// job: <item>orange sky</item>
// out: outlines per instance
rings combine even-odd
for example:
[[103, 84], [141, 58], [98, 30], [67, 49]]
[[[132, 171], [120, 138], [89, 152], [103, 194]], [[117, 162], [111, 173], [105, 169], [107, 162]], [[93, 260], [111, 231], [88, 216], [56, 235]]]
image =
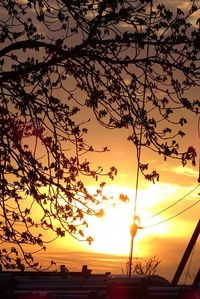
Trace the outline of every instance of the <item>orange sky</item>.
[[[88, 159], [93, 167], [102, 165], [106, 173], [110, 166], [117, 166], [118, 174], [113, 181], [106, 179], [105, 195], [113, 197], [113, 202], [116, 202], [120, 193], [126, 193], [130, 199], [129, 203], [118, 203], [116, 207], [104, 206], [106, 214], [102, 219], [89, 218], [89, 225], [88, 234], [92, 235], [95, 240], [92, 246], [77, 241], [68, 236], [48, 246], [48, 252], [39, 255], [40, 260], [45, 264], [49, 257], [57, 262], [56, 268], [59, 269], [59, 264], [65, 264], [72, 271], [81, 270], [81, 265], [86, 264], [95, 272], [109, 272], [121, 274], [128, 260], [130, 248], [130, 236], [129, 227], [131, 223], [134, 209], [134, 202], [137, 164], [135, 147], [127, 139], [129, 132], [125, 129], [108, 130], [104, 128], [97, 123], [92, 112], [87, 109], [80, 113], [81, 122], [91, 119], [87, 126], [89, 130], [85, 138], [87, 142], [99, 150], [107, 145], [110, 151], [102, 153], [89, 153], [84, 158]], [[147, 149], [142, 149], [141, 163], [149, 163], [149, 172], [156, 169], [160, 175], [160, 181], [155, 184], [148, 182], [140, 175], [137, 208], [137, 214], [141, 217], [141, 222], [146, 228], [138, 233], [135, 240], [133, 256], [137, 258], [146, 258], [155, 256], [162, 261], [157, 272], [170, 280], [175, 272], [176, 268], [194, 230], [199, 218], [200, 204], [198, 204], [183, 214], [162, 224], [150, 227], [155, 224], [171, 217], [194, 203], [199, 199], [200, 187], [175, 206], [154, 218], [145, 220], [173, 203], [188, 193], [198, 185], [198, 164], [195, 168], [190, 162], [183, 168], [181, 162], [169, 159], [166, 161], [160, 156]], [[200, 140], [198, 134], [198, 116], [187, 112], [188, 123], [185, 127], [186, 137], [180, 139], [180, 146], [183, 151], [187, 150], [188, 146], [193, 146], [198, 150], [200, 146]], [[97, 188], [99, 183], [90, 178], [82, 178], [92, 193]], [[197, 272], [199, 243], [198, 242], [193, 258], [191, 274]], [[199, 163], [199, 156], [197, 162]]]
[[[133, 216], [136, 176], [136, 154], [134, 146], [127, 140], [128, 134], [127, 129], [107, 130], [97, 124], [92, 114], [87, 111], [82, 113], [83, 120], [92, 119], [88, 125], [89, 129], [87, 141], [99, 149], [108, 146], [109, 152], [96, 154], [91, 152], [87, 157], [94, 166], [102, 165], [106, 171], [111, 166], [117, 166], [118, 174], [114, 181], [106, 180], [105, 194], [113, 197], [114, 203], [121, 192], [126, 193], [130, 199], [129, 203], [119, 203], [114, 207], [105, 204], [105, 216], [101, 219], [89, 219], [88, 234], [92, 234], [95, 240], [92, 246], [77, 241], [68, 236], [49, 245], [47, 253], [40, 253], [39, 259], [45, 264], [49, 257], [57, 262], [57, 269], [60, 264], [65, 264], [72, 271], [80, 270], [82, 264], [86, 264], [95, 272], [109, 272], [121, 274], [128, 259], [130, 248], [130, 238], [129, 227]], [[158, 273], [169, 279], [171, 279], [199, 219], [200, 203], [186, 212], [162, 224], [151, 226], [169, 218], [196, 202], [199, 198], [200, 186], [178, 204], [161, 214], [148, 220], [151, 216], [172, 204], [195, 188], [198, 184], [198, 164], [195, 168], [189, 163], [183, 168], [180, 162], [168, 159], [165, 163], [163, 158], [145, 148], [142, 152], [142, 162], [151, 164], [149, 172], [156, 169], [160, 175], [160, 181], [154, 185], [146, 181], [140, 175], [137, 205], [137, 213], [141, 219], [141, 224], [146, 227], [137, 233], [135, 242], [133, 256], [139, 258], [158, 257], [161, 261]], [[188, 146], [192, 145], [198, 149], [200, 148], [200, 140], [198, 134], [198, 116], [193, 116], [189, 113], [188, 118], [189, 122], [186, 127], [187, 134], [185, 138], [180, 140], [182, 149], [186, 150]], [[193, 256], [191, 275], [195, 273], [199, 264], [199, 240]], [[93, 180], [85, 178], [85, 183], [91, 191], [98, 186]], [[184, 2], [184, 6], [191, 1], [172, 1], [166, 0], [168, 4]], [[197, 161], [199, 162], [199, 155]]]
[[[89, 218], [89, 225], [88, 234], [92, 235], [95, 240], [92, 246], [77, 241], [68, 236], [49, 245], [46, 253], [40, 253], [39, 259], [46, 265], [49, 257], [57, 262], [56, 268], [59, 269], [59, 264], [64, 264], [72, 271], [80, 270], [82, 265], [86, 264], [95, 272], [109, 272], [121, 274], [125, 267], [128, 260], [130, 248], [130, 238], [129, 227], [131, 223], [133, 214], [137, 165], [135, 147], [127, 139], [129, 132], [125, 129], [108, 130], [97, 124], [92, 113], [85, 109], [79, 118], [83, 120], [91, 119], [88, 125], [89, 131], [86, 137], [86, 141], [98, 149], [108, 146], [110, 152], [98, 153], [89, 153], [86, 158], [90, 161], [93, 167], [102, 165], [106, 172], [110, 166], [117, 166], [118, 174], [114, 181], [106, 180], [105, 195], [113, 197], [113, 202], [116, 202], [120, 193], [126, 193], [130, 199], [129, 203], [118, 203], [114, 208], [110, 205], [104, 206], [106, 214], [102, 219]], [[175, 206], [154, 218], [144, 221], [148, 218], [172, 204], [195, 188], [198, 184], [198, 164], [195, 168], [190, 162], [183, 168], [180, 161], [168, 159], [165, 163], [163, 158], [147, 149], [142, 149], [141, 163], [149, 163], [149, 172], [156, 169], [160, 175], [160, 181], [155, 184], [148, 182], [140, 175], [137, 208], [137, 214], [141, 217], [141, 222], [146, 228], [138, 233], [135, 240], [133, 258], [146, 258], [155, 256], [162, 260], [157, 273], [171, 280], [182, 255], [194, 230], [199, 218], [200, 205], [198, 204], [186, 212], [162, 224], [150, 226], [169, 218], [196, 202], [199, 198], [200, 187]], [[183, 151], [186, 151], [188, 146], [193, 145], [196, 149], [200, 149], [200, 140], [198, 134], [198, 116], [187, 114], [188, 123], [186, 127], [187, 136], [180, 140], [180, 145]], [[198, 263], [199, 240], [191, 264], [191, 275], [196, 274]], [[90, 178], [82, 178], [85, 183], [92, 192], [97, 188], [99, 183]]]
[[[121, 274], [125, 266], [128, 259], [130, 248], [130, 236], [129, 229], [132, 219], [134, 205], [133, 202], [135, 192], [136, 166], [135, 150], [133, 145], [126, 140], [127, 134], [127, 130], [108, 130], [102, 128], [93, 120], [89, 126], [88, 141], [100, 148], [107, 145], [110, 149], [110, 152], [99, 154], [92, 154], [87, 158], [97, 165], [103, 165], [105, 170], [114, 164], [118, 169], [118, 175], [114, 181], [107, 180], [107, 184], [105, 190], [105, 194], [109, 196], [113, 196], [114, 203], [121, 192], [127, 194], [130, 199], [129, 203], [118, 203], [114, 208], [110, 205], [105, 206], [105, 214], [104, 218], [89, 220], [90, 226], [87, 232], [96, 238], [92, 246], [76, 241], [67, 236], [60, 240], [50, 247], [50, 251], [40, 257], [45, 261], [47, 257], [52, 256], [58, 263], [56, 267], [59, 268], [59, 264], [65, 264], [71, 270], [80, 270], [82, 264], [87, 264], [95, 272], [104, 272], [108, 271]], [[152, 227], [150, 226], [169, 218], [199, 200], [200, 186], [179, 203], [163, 213], [151, 219], [144, 221], [148, 218], [172, 204], [179, 199], [187, 194], [198, 185], [198, 165], [195, 167], [189, 163], [183, 168], [180, 161], [168, 160], [164, 162], [162, 157], [156, 155], [145, 149], [142, 152], [142, 158], [143, 162], [149, 162], [151, 170], [157, 170], [160, 174], [160, 181], [155, 184], [149, 183], [140, 176], [137, 206], [137, 213], [141, 219], [141, 225], [147, 227], [143, 230], [139, 231], [134, 244], [134, 257], [141, 258], [146, 258], [156, 256], [162, 261], [157, 272], [170, 280], [175, 272], [176, 268], [194, 230], [199, 218], [200, 205], [198, 204], [186, 212], [169, 221]], [[189, 122], [187, 126], [187, 135], [182, 141], [181, 145], [185, 150], [190, 145], [194, 145], [198, 150], [200, 141], [198, 137], [198, 117], [194, 118], [189, 117]], [[193, 256], [191, 275], [197, 271], [198, 262], [199, 240]], [[85, 182], [92, 193], [97, 186], [94, 181], [89, 180]]]

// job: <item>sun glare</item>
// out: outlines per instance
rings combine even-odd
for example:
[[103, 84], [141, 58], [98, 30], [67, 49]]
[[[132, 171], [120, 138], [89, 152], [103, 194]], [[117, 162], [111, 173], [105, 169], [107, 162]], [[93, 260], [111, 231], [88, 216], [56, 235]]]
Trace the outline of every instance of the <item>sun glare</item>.
[[[127, 194], [130, 199], [128, 203], [119, 202], [114, 206], [105, 206], [105, 216], [101, 218], [95, 218], [89, 219], [89, 227], [87, 233], [94, 237], [94, 241], [90, 248], [93, 251], [111, 254], [117, 254], [126, 255], [129, 251], [131, 238], [130, 233], [130, 226], [132, 222], [134, 207], [134, 190], [129, 188], [110, 187], [104, 192], [115, 199], [118, 198], [120, 193]], [[159, 203], [163, 198], [162, 192], [163, 192], [162, 188], [157, 185], [153, 185], [151, 184], [145, 189], [139, 191], [137, 206], [138, 216], [140, 217], [142, 226], [143, 219], [148, 219], [152, 215]], [[137, 243], [149, 235], [156, 234], [165, 234], [168, 232], [167, 225], [163, 225], [158, 229], [144, 229], [136, 235], [134, 247], [136, 252], [141, 255], [147, 254], [145, 248], [138, 248]], [[162, 218], [157, 218], [156, 221], [162, 221]]]

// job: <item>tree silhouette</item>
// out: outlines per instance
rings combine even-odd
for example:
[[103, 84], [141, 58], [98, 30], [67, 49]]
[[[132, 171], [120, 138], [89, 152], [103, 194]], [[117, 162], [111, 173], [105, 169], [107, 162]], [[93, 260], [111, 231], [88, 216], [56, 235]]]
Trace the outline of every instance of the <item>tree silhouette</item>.
[[[134, 275], [144, 275], [148, 276], [151, 275], [155, 275], [158, 269], [158, 267], [161, 262], [161, 260], [155, 256], [149, 258], [144, 260], [136, 259], [133, 263], [131, 270], [131, 276]], [[128, 276], [129, 272], [129, 260], [126, 265], [126, 273]], [[122, 272], [124, 273], [123, 269]]]
[[[103, 168], [91, 169], [90, 163], [87, 159], [87, 153], [95, 150], [85, 142], [86, 124], [78, 110], [92, 109], [99, 123], [109, 129], [128, 128], [129, 139], [136, 147], [138, 156], [142, 145], [164, 156], [180, 159], [184, 166], [188, 159], [195, 163], [196, 151], [191, 145], [185, 150], [179, 148], [178, 138], [184, 136], [182, 128], [187, 121], [183, 114], [186, 109], [199, 114], [199, 103], [192, 90], [199, 86], [199, 59], [200, 39], [199, 20], [192, 25], [193, 16], [199, 9], [192, 0], [186, 13], [179, 9], [174, 13], [161, 4], [156, 5], [150, 0], [123, 1], [119, 0], [108, 1], [70, 0], [35, 0], [19, 1], [11, 0], [0, 2], [0, 52], [1, 146], [0, 150], [1, 188], [1, 220], [0, 224], [1, 242], [5, 245], [0, 253], [1, 263], [7, 268], [15, 268], [24, 269], [26, 264], [35, 268], [40, 267], [31, 254], [30, 245], [45, 249], [46, 237], [42, 235], [42, 231], [49, 230], [62, 237], [67, 232], [78, 238], [84, 238], [85, 215], [102, 215], [102, 210], [98, 208], [103, 182], [95, 195], [90, 195], [83, 182], [83, 176], [90, 176], [97, 180], [99, 175], [103, 175]], [[139, 163], [140, 169], [148, 180], [153, 181], [159, 177], [157, 172], [147, 173], [148, 163]], [[106, 174], [112, 179], [116, 173], [116, 168], [112, 166]], [[89, 243], [93, 239], [88, 237]]]

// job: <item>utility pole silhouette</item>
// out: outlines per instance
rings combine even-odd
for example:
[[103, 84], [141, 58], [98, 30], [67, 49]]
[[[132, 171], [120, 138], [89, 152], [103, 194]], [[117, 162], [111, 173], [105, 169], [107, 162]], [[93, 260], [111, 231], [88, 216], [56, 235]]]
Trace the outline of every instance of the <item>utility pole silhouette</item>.
[[189, 257], [195, 244], [200, 233], [200, 220], [199, 220], [191, 238], [186, 249], [181, 261], [177, 269], [172, 281], [172, 285], [175, 286], [176, 286], [185, 267]]

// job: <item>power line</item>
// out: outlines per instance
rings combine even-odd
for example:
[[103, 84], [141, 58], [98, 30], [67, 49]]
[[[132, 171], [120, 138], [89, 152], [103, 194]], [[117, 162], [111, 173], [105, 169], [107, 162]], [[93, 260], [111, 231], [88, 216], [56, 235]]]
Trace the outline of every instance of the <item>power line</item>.
[[145, 219], [144, 221], [151, 219], [160, 214], [164, 212], [174, 206], [180, 202], [193, 192], [200, 186], [200, 184], [198, 184], [198, 185], [182, 197], [178, 200], [172, 204], [165, 208], [155, 214], [154, 214], [151, 216]]
[[200, 202], [200, 200], [197, 201], [191, 205], [180, 212], [164, 220], [157, 223], [153, 224], [149, 226], [144, 227], [144, 229], [150, 228], [161, 224], [170, 220], [182, 214], [193, 207], [194, 206]]

